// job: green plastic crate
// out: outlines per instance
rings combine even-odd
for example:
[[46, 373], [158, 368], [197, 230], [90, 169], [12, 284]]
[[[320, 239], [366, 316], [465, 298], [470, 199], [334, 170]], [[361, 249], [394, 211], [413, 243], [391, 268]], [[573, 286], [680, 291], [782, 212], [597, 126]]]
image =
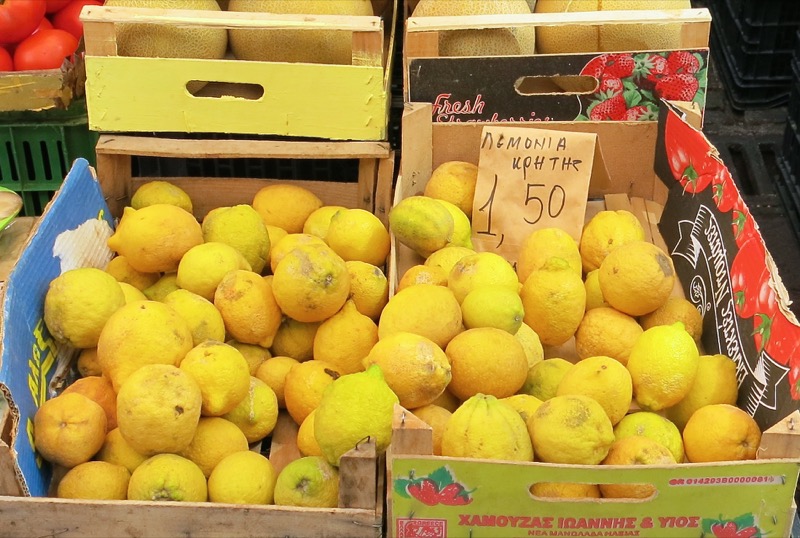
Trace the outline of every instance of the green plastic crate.
[[93, 166], [96, 162], [95, 147], [99, 134], [89, 130], [85, 101], [77, 101], [67, 110], [0, 114], [0, 185], [19, 193], [24, 203], [22, 214], [26, 216], [38, 216], [61, 185], [74, 160], [80, 157], [86, 158]]

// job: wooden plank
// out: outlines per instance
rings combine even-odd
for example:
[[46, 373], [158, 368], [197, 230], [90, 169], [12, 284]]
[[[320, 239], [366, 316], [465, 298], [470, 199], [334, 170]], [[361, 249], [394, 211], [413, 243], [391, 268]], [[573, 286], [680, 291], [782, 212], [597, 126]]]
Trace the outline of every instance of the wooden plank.
[[393, 421], [392, 450], [394, 455], [429, 455], [433, 454], [433, 432], [431, 426], [426, 423], [398, 404], [394, 406]]
[[352, 37], [352, 65], [367, 66], [383, 66], [383, 45], [384, 41], [382, 27], [381, 25], [381, 32], [353, 32]]
[[85, 53], [90, 56], [118, 56], [115, 27], [111, 22], [95, 20], [82, 20], [84, 32]]
[[393, 151], [389, 158], [379, 160], [377, 182], [375, 192], [374, 213], [384, 224], [388, 229], [388, 214], [392, 206], [393, 190], [394, 186], [395, 156]]
[[343, 455], [340, 460], [339, 469], [339, 508], [351, 508], [374, 509], [376, 505], [377, 486], [376, 479], [376, 466], [377, 460], [376, 447], [374, 439], [367, 439]]
[[760, 445], [756, 455], [757, 459], [786, 458], [796, 458], [800, 457], [800, 411], [795, 411], [783, 420], [774, 425], [770, 428], [763, 432]]
[[410, 58], [428, 57], [439, 57], [439, 36], [438, 32], [408, 32], [408, 20], [406, 26], [407, 30], [405, 36], [403, 56], [403, 88], [404, 102], [409, 102], [409, 97], [408, 93], [409, 85], [409, 65], [408, 63]]
[[358, 176], [358, 207], [362, 208], [374, 213], [375, 193], [379, 165], [379, 161], [375, 159], [361, 159], [359, 163]]

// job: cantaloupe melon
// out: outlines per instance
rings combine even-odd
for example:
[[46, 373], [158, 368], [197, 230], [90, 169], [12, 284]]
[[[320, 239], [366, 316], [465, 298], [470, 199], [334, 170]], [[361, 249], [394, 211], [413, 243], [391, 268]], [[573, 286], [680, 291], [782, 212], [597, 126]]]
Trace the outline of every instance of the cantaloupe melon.
[[[669, 50], [680, 48], [681, 40], [681, 24], [648, 25], [634, 24], [622, 25], [547, 27], [538, 27], [536, 31], [537, 52], [545, 54], [563, 53], [650, 50]], [[691, 9], [691, 0], [536, 0], [535, 13], [557, 13], [597, 11], [680, 9]]]
[[[533, 27], [523, 28], [489, 30], [465, 30], [441, 32], [439, 42], [440, 56], [475, 56], [498, 55], [533, 54], [535, 47], [535, 31]], [[412, 12], [412, 17], [480, 15], [495, 14], [531, 14], [529, 2], [525, 0], [420, 0]], [[509, 38], [513, 34], [517, 47]]]
[[[236, 58], [246, 60], [338, 64], [352, 64], [352, 33], [343, 31], [262, 30], [230, 29], [229, 36], [232, 52]], [[371, 0], [229, 0], [228, 11], [263, 12], [286, 14], [310, 14], [368, 16], [374, 15]]]

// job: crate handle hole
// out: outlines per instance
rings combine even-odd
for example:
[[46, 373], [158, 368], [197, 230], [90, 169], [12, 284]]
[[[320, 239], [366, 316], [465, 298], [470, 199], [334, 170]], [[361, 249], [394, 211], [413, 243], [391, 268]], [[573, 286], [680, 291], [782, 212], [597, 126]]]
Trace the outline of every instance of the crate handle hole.
[[515, 82], [514, 87], [516, 92], [522, 95], [561, 94], [592, 94], [599, 88], [599, 81], [595, 78], [590, 76], [574, 75], [549, 75], [547, 76], [525, 76], [518, 78]]
[[[653, 499], [658, 493], [658, 489], [650, 483], [610, 484], [597, 484], [545, 482], [537, 482], [530, 484], [528, 491], [531, 498], [537, 501], [552, 502], [560, 502], [567, 498], [570, 502], [579, 502], [596, 503], [599, 497], [603, 497], [605, 502], [634, 502], [641, 503]], [[608, 490], [603, 491], [604, 487]]]
[[257, 101], [264, 97], [265, 89], [261, 84], [245, 83], [232, 83], [228, 82], [224, 83], [212, 81], [196, 80], [192, 80], [186, 83], [186, 89], [188, 93], [195, 97], [216, 99], [233, 98]]

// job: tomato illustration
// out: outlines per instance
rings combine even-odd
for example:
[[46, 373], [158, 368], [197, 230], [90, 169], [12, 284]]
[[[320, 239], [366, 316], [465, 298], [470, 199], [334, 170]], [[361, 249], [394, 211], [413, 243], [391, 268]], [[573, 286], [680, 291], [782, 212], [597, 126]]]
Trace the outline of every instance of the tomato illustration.
[[752, 237], [757, 235], [754, 220], [744, 202], [740, 197], [738, 201], [734, 203], [732, 211], [732, 229], [736, 244], [740, 247]]
[[739, 192], [729, 172], [724, 167], [720, 167], [717, 174], [712, 179], [712, 187], [713, 199], [720, 212], [730, 212], [736, 206], [741, 204]]
[[694, 193], [700, 192], [707, 188], [724, 167], [721, 163], [711, 156], [707, 149], [708, 145], [700, 133], [671, 113], [667, 117], [665, 129], [665, 143], [668, 161], [674, 178], [683, 186], [685, 192]]
[[765, 260], [766, 252], [763, 244], [758, 237], [753, 236], [741, 246], [732, 263], [730, 271], [732, 291], [734, 299], [734, 304], [737, 314], [743, 318], [750, 318], [756, 314], [759, 296], [769, 293], [769, 274]]

